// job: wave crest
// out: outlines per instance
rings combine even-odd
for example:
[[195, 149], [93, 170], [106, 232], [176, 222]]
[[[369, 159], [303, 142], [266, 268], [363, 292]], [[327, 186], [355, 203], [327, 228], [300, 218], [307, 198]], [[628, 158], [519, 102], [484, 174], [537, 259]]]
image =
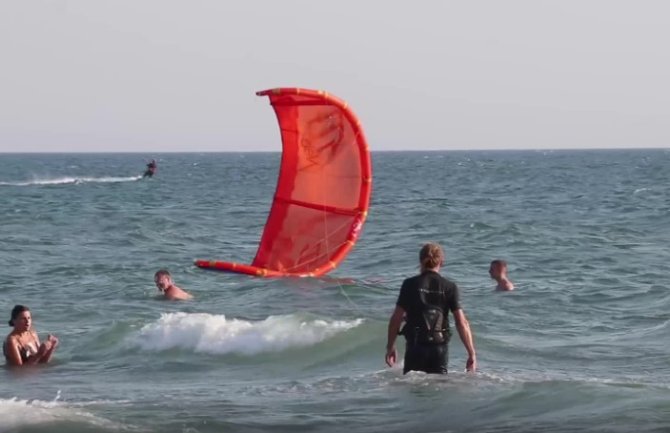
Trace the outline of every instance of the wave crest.
[[143, 349], [159, 351], [177, 348], [212, 354], [223, 354], [234, 353], [250, 355], [266, 352], [277, 352], [292, 347], [302, 347], [316, 344], [340, 333], [358, 326], [363, 323], [362, 319], [347, 321], [304, 320], [295, 315], [271, 316], [261, 321], [249, 321], [237, 319], [228, 319], [223, 315], [215, 315], [204, 313], [165, 313], [155, 322], [144, 326], [135, 337], [134, 343]]
[[58, 401], [24, 400], [16, 398], [0, 399], [0, 433], [14, 430], [25, 426], [50, 425], [57, 422], [67, 421], [106, 428], [119, 428], [118, 424], [96, 416], [79, 408], [72, 407]]

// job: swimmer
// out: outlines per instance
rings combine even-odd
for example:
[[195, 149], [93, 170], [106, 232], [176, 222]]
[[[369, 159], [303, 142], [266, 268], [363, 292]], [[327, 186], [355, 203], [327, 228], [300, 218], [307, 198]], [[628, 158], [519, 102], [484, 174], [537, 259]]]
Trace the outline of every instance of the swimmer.
[[193, 296], [175, 285], [170, 273], [166, 269], [161, 269], [155, 273], [154, 280], [157, 287], [163, 294], [166, 299], [171, 300], [188, 300], [193, 298]]
[[503, 260], [493, 260], [490, 265], [489, 272], [490, 277], [496, 281], [497, 285], [495, 290], [500, 291], [510, 291], [514, 290], [514, 286], [507, 276], [507, 263]]
[[32, 319], [30, 310], [26, 307], [22, 305], [16, 305], [11, 312], [11, 318], [8, 324], [14, 328], [6, 338], [3, 345], [3, 353], [8, 365], [15, 366], [31, 365], [41, 363], [48, 363], [59, 343], [59, 339], [49, 333], [46, 341], [40, 344], [39, 338], [32, 326]]

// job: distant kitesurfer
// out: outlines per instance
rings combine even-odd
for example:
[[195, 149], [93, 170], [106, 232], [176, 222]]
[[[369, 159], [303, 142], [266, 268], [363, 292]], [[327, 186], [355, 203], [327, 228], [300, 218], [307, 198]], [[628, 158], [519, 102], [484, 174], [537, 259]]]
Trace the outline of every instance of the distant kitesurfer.
[[514, 290], [514, 286], [507, 276], [507, 263], [503, 260], [496, 259], [492, 261], [490, 265], [489, 272], [490, 277], [496, 281], [497, 285], [496, 290], [499, 291], [510, 291]]
[[175, 285], [170, 273], [166, 269], [161, 269], [155, 273], [154, 280], [157, 287], [163, 294], [166, 299], [171, 300], [187, 300], [192, 299], [192, 295]]
[[14, 328], [6, 338], [3, 345], [3, 351], [7, 364], [13, 366], [19, 366], [36, 364], [49, 362], [59, 342], [58, 338], [50, 334], [45, 342], [40, 344], [40, 341], [36, 331], [32, 328], [32, 319], [30, 310], [26, 307], [22, 305], [16, 305], [11, 312], [11, 318], [8, 324]]
[[404, 360], [404, 373], [414, 370], [437, 374], [447, 374], [448, 342], [451, 334], [449, 329], [448, 314], [450, 310], [454, 317], [456, 328], [468, 354], [466, 369], [472, 372], [476, 371], [476, 353], [468, 320], [459, 303], [459, 292], [456, 284], [440, 275], [439, 271], [444, 262], [444, 254], [439, 244], [429, 243], [423, 246], [419, 254], [421, 274], [403, 281], [395, 309], [389, 320], [387, 345], [385, 358], [387, 365], [393, 366], [397, 359], [395, 342], [404, 318], [406, 322], [402, 332], [406, 340], [406, 348]]
[[157, 165], [155, 160], [153, 158], [146, 166], [147, 168], [143, 175], [143, 177], [152, 177], [157, 169]]

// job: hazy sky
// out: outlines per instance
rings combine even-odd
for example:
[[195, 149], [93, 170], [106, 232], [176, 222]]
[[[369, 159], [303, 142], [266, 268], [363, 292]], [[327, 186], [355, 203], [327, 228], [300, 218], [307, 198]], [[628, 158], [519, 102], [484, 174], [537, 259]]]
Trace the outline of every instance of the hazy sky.
[[361, 119], [372, 150], [630, 147], [670, 147], [670, 2], [635, 0], [432, 1], [202, 0], [0, 0], [0, 151], [219, 151], [282, 150], [275, 116], [266, 99], [254, 96], [256, 90], [282, 86], [323, 89], [347, 101]]

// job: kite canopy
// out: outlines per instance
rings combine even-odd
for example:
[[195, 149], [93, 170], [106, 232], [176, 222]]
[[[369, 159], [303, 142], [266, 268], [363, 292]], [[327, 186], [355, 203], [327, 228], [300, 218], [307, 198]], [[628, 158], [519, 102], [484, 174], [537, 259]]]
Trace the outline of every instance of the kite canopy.
[[268, 96], [277, 116], [282, 137], [283, 151], [277, 186], [273, 202], [256, 255], [251, 265], [217, 261], [196, 260], [196, 265], [203, 268], [271, 277], [288, 276], [320, 276], [336, 268], [356, 242], [367, 215], [372, 179], [370, 158], [367, 144], [360, 122], [344, 101], [325, 92], [296, 88], [279, 88], [256, 93], [260, 96]]

